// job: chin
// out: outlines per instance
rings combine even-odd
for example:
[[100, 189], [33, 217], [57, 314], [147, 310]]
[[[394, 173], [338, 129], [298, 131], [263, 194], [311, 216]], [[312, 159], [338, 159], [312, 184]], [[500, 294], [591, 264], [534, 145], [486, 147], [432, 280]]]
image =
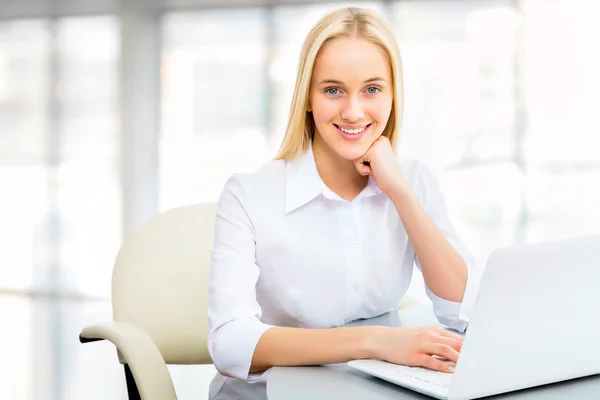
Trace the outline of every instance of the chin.
[[334, 149], [339, 156], [347, 160], [356, 160], [363, 156], [367, 153], [371, 146], [377, 139], [379, 135], [372, 136], [370, 135], [365, 137], [355, 142], [349, 142], [342, 139], [340, 142], [336, 143], [335, 149]]
[[341, 157], [347, 160], [353, 161], [363, 156], [369, 149], [371, 143], [362, 143], [350, 144], [344, 143], [336, 149], [336, 153]]
[[[361, 138], [354, 140], [346, 140], [338, 133], [338, 129], [334, 126], [333, 126], [322, 129], [325, 135], [320, 135], [324, 145], [329, 148], [329, 151], [346, 160], [353, 161], [358, 159], [365, 155], [371, 146], [381, 134], [381, 133], [370, 132]], [[375, 126], [370, 127], [374, 128]]]

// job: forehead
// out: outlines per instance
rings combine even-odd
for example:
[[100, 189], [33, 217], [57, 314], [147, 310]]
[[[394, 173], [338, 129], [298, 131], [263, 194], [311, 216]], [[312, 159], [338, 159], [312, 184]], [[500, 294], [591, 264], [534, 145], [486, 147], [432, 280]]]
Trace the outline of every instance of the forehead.
[[350, 83], [354, 81], [362, 82], [376, 76], [382, 77], [390, 81], [391, 79], [391, 68], [389, 58], [383, 49], [379, 46], [363, 39], [353, 38], [336, 38], [327, 43], [322, 49], [316, 59], [313, 73], [313, 81], [319, 81], [325, 79], [333, 79]]

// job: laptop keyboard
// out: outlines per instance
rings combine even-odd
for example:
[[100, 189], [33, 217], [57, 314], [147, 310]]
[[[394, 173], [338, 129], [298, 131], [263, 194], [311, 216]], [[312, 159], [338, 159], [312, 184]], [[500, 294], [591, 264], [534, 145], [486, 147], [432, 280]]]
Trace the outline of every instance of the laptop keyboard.
[[449, 373], [445, 373], [424, 368], [418, 367], [405, 367], [405, 369], [399, 370], [395, 373], [405, 376], [410, 377], [416, 380], [420, 381], [437, 386], [441, 388], [448, 389], [450, 386], [453, 374]]
[[[358, 360], [348, 363], [366, 372], [374, 374], [386, 379], [385, 377], [397, 382], [405, 382], [407, 383], [411, 381], [418, 386], [428, 386], [432, 385], [444, 391], [449, 389], [453, 377], [453, 373], [445, 373], [420, 367], [413, 367], [389, 363], [379, 360], [369, 359], [371, 360]], [[454, 366], [455, 364], [446, 360], [449, 365]]]

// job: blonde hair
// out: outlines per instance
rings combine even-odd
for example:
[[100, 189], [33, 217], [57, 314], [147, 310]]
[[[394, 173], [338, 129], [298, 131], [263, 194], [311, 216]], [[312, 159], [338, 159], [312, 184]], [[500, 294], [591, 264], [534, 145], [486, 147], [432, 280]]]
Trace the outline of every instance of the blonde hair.
[[390, 141], [394, 149], [402, 125], [403, 107], [403, 86], [402, 63], [399, 49], [393, 34], [386, 24], [373, 12], [359, 8], [348, 7], [332, 11], [321, 18], [313, 27], [306, 37], [301, 50], [297, 76], [288, 119], [285, 135], [276, 159], [290, 160], [296, 158], [307, 150], [315, 128], [313, 118], [307, 110], [309, 98], [310, 83], [316, 58], [325, 44], [333, 39], [341, 37], [358, 37], [369, 41], [381, 47], [389, 57], [392, 72], [393, 98], [391, 114], [383, 133]]

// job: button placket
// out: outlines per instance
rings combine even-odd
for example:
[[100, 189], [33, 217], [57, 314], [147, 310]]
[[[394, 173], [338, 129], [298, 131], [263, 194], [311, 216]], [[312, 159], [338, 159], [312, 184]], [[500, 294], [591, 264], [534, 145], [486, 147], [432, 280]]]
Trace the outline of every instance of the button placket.
[[342, 236], [345, 243], [342, 248], [345, 254], [344, 260], [345, 268], [344, 274], [345, 278], [345, 310], [344, 323], [350, 322], [353, 318], [351, 317], [355, 314], [356, 306], [356, 296], [354, 288], [355, 278], [355, 262], [357, 255], [358, 244], [356, 232], [356, 222], [354, 216], [354, 208], [352, 203], [345, 202], [344, 206], [343, 214], [343, 232]]
[[352, 237], [350, 243], [350, 253], [352, 256], [349, 261], [348, 276], [348, 289], [349, 307], [350, 315], [355, 315], [360, 305], [360, 282], [362, 258], [361, 253], [362, 246], [359, 246], [360, 231], [359, 216], [359, 206], [355, 203], [351, 203], [351, 214], [350, 218], [351, 222], [351, 233]]

